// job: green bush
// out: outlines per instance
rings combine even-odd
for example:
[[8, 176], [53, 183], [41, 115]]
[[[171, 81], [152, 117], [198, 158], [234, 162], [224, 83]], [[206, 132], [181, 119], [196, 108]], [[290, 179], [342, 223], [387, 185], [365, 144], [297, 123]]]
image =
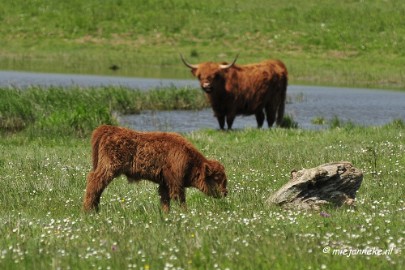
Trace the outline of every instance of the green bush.
[[293, 129], [298, 128], [298, 124], [293, 118], [291, 115], [285, 115], [280, 126], [280, 127], [285, 128], [291, 128]]

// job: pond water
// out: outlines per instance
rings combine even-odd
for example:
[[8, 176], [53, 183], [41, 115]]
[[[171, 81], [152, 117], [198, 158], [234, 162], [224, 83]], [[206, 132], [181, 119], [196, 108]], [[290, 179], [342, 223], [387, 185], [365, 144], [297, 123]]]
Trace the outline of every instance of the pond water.
[[[405, 121], [405, 92], [385, 90], [374, 90], [368, 89], [290, 85], [287, 90], [289, 101], [286, 106], [286, 114], [290, 115], [297, 122], [299, 127], [305, 129], [319, 129], [324, 127], [311, 123], [316, 118], [322, 118], [326, 121], [336, 118], [344, 122], [350, 121], [356, 124], [370, 126], [380, 126], [398, 119]], [[104, 86], [122, 86], [147, 91], [148, 89], [168, 86], [187, 87], [199, 88], [197, 80], [135, 78], [125, 77], [86, 75], [56, 74], [4, 71], [0, 71], [0, 87], [8, 87], [12, 86], [22, 88], [30, 86], [39, 86], [43, 87], [56, 86], [68, 87], [73, 86], [89, 87]], [[148, 131], [153, 130], [187, 132], [204, 128], [217, 129], [218, 125], [211, 109], [198, 111], [147, 111], [137, 115], [120, 116], [120, 123], [135, 129]], [[245, 117], [240, 116], [235, 119], [233, 128], [238, 129], [256, 127], [256, 121], [254, 116]]]
[[[299, 86], [294, 85], [288, 87], [288, 102], [286, 106], [286, 114], [290, 115], [298, 124], [299, 128], [308, 129], [319, 129], [327, 127], [329, 125], [320, 125], [312, 123], [314, 119], [319, 118], [324, 119], [326, 123], [331, 121], [332, 119], [337, 118], [342, 122], [351, 122], [355, 124], [367, 126], [378, 126], [386, 124], [396, 119], [400, 119], [405, 122], [405, 93], [385, 90], [353, 89], [329, 87]], [[203, 128], [207, 128], [218, 129], [218, 124], [211, 109], [206, 109], [199, 111], [146, 111], [138, 115], [130, 115], [121, 117], [120, 121], [124, 124], [136, 129], [143, 130], [158, 130], [184, 132], [188, 132]], [[233, 129], [256, 128], [256, 121], [254, 116], [240, 116], [235, 119]]]
[[66, 74], [44, 73], [9, 71], [0, 71], [0, 87], [13, 87], [22, 88], [38, 86], [43, 87], [59, 86], [64, 87], [70, 87], [74, 86], [85, 87], [120, 86], [143, 90], [173, 85], [180, 87], [189, 86], [197, 87], [198, 83], [192, 80], [170, 79], [141, 78], [113, 76], [91, 75]]

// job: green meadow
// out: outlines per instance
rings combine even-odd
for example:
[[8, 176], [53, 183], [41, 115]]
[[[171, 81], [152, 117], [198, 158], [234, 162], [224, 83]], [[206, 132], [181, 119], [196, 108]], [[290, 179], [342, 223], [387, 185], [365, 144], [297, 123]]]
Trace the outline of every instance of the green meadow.
[[[405, 122], [399, 119], [378, 127], [363, 127], [333, 119], [329, 124], [321, 116], [312, 122], [329, 126], [321, 131], [299, 129], [292, 118], [285, 128], [246, 129], [226, 132], [204, 128], [184, 135], [208, 158], [219, 160], [226, 167], [229, 195], [223, 199], [211, 198], [194, 189], [187, 190], [187, 212], [174, 203], [171, 213], [161, 213], [156, 184], [145, 181], [129, 185], [124, 177], [116, 178], [102, 195], [100, 213], [86, 214], [81, 209], [87, 175], [91, 168], [90, 133], [100, 124], [119, 125], [120, 115], [139, 113], [143, 110], [197, 110], [209, 106], [201, 90], [175, 87], [142, 91], [120, 87], [70, 88], [52, 87], [44, 89], [33, 86], [29, 88], [0, 87], [0, 269], [292, 269], [402, 269], [404, 264], [405, 225]], [[3, 0], [0, 6], [0, 69], [54, 72], [88, 73], [130, 76], [191, 78], [189, 71], [178, 59], [181, 51], [192, 64], [207, 60], [230, 61], [239, 52], [239, 63], [255, 62], [269, 57], [283, 59], [290, 71], [290, 84], [312, 84], [404, 89], [405, 39], [405, 1], [257, 1], [120, 0], [112, 1]], [[342, 160], [349, 161], [365, 175], [354, 206], [337, 208], [325, 206], [321, 211], [286, 210], [266, 203], [267, 198], [290, 179], [290, 171]], [[112, 63], [121, 67], [115, 72], [108, 69]]]
[[[49, 0], [3, 0], [0, 6], [0, 41], [0, 68], [11, 69], [54, 72], [112, 74], [131, 76], [192, 78], [180, 60], [179, 53], [183, 53], [191, 63], [206, 61], [231, 61], [236, 54], [240, 54], [238, 62], [242, 64], [260, 61], [269, 58], [279, 58], [285, 62], [290, 72], [290, 83], [295, 84], [314, 84], [404, 89], [405, 75], [403, 71], [405, 64], [405, 2], [401, 0], [379, 1], [336, 0], [330, 1], [318, 1], [314, 0], [268, 1], [254, 0], [244, 1], [216, 0], [198, 1], [180, 0], [164, 1], [150, 0], [88, 1], [74, 0], [69, 1]], [[114, 73], [107, 68], [114, 63], [122, 68]]]

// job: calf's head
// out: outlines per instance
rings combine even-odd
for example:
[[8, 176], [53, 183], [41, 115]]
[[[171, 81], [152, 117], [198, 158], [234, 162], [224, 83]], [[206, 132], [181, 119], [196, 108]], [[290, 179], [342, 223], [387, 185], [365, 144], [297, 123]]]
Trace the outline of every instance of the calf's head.
[[223, 165], [217, 161], [213, 160], [209, 160], [205, 165], [205, 177], [204, 181], [205, 183], [205, 187], [203, 191], [208, 195], [217, 198], [223, 197], [227, 196], [227, 179]]
[[183, 55], [180, 55], [183, 62], [186, 66], [190, 68], [193, 75], [198, 78], [201, 87], [203, 91], [207, 93], [211, 93], [219, 86], [224, 83], [224, 76], [226, 71], [234, 65], [238, 57], [238, 54], [235, 58], [234, 61], [230, 64], [223, 63], [221, 64], [210, 62], [206, 62], [195, 65], [189, 63], [184, 59]]

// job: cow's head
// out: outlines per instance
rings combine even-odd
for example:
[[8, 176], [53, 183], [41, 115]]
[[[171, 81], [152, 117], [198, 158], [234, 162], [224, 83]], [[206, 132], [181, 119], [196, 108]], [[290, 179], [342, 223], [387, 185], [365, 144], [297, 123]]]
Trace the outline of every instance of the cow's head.
[[213, 160], [209, 160], [205, 167], [205, 180], [204, 178], [206, 190], [205, 188], [204, 192], [208, 195], [218, 198], [227, 196], [227, 179], [223, 165], [217, 161]]
[[238, 57], [238, 54], [234, 60], [231, 64], [223, 63], [206, 62], [194, 65], [187, 62], [184, 58], [182, 54], [180, 54], [182, 60], [185, 65], [190, 68], [193, 75], [199, 79], [201, 88], [208, 94], [212, 92], [220, 83], [223, 83], [224, 77], [225, 72], [234, 65]]

